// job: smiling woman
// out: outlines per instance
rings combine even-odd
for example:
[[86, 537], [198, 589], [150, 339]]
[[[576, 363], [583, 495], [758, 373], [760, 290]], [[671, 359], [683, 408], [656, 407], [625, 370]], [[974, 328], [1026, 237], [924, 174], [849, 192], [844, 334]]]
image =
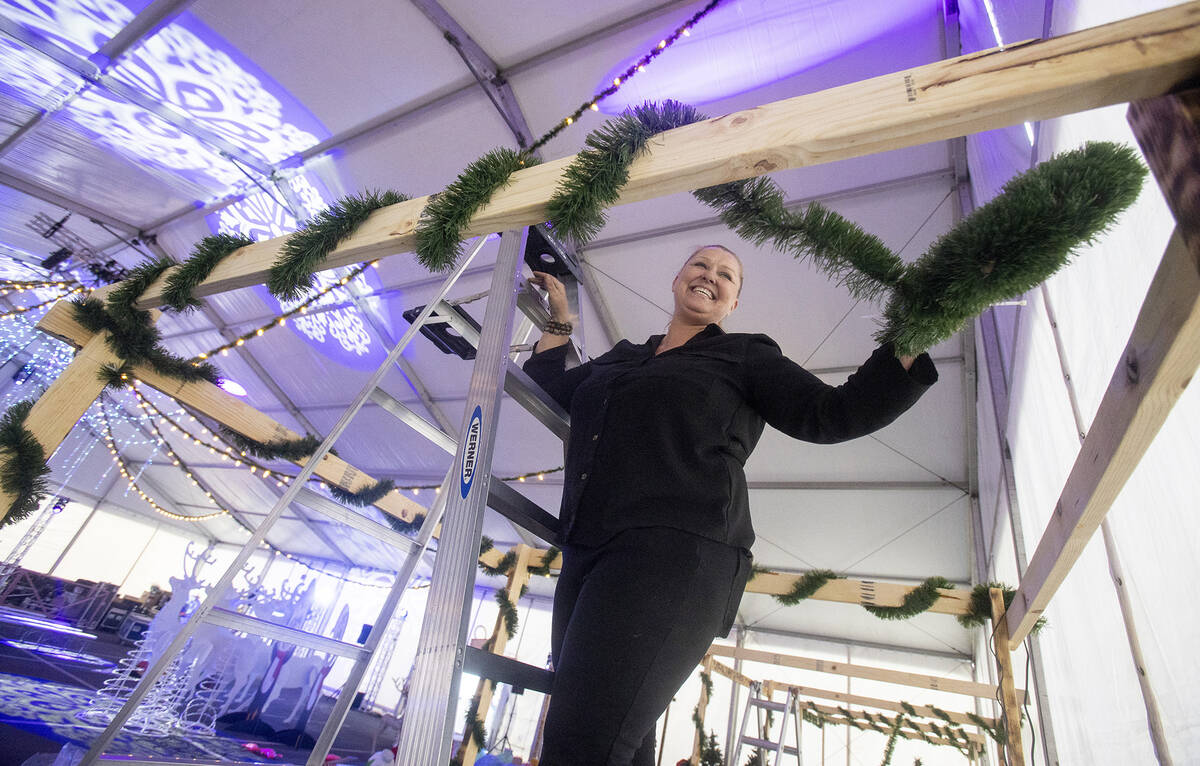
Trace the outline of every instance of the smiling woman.
[[845, 441], [881, 429], [910, 407], [938, 377], [927, 354], [904, 362], [883, 346], [842, 386], [829, 386], [785, 357], [772, 339], [762, 334], [725, 333], [718, 324], [737, 307], [744, 269], [737, 255], [721, 245], [708, 245], [691, 254], [671, 282], [675, 308], [666, 332], [638, 345], [623, 340], [609, 352], [569, 371], [564, 368], [571, 319], [563, 286], [551, 275], [536, 272], [531, 282], [547, 290], [552, 318], [524, 370], [572, 415], [560, 519], [563, 566], [555, 594], [551, 643], [555, 672], [541, 763], [545, 766], [652, 763], [654, 722], [702, 657], [713, 637], [729, 632], [751, 569], [752, 527], [744, 465], [768, 423], [793, 438], [822, 443]]

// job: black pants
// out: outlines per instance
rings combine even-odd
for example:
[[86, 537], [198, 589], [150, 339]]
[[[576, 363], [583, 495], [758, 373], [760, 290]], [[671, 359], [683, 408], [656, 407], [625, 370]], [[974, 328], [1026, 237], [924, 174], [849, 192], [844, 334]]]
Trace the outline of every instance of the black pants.
[[678, 689], [702, 659], [714, 636], [728, 634], [751, 569], [748, 552], [670, 528], [627, 529], [599, 547], [567, 546], [554, 600], [552, 648], [556, 673], [544, 733], [541, 766], [645, 766], [653, 763], [654, 725]]

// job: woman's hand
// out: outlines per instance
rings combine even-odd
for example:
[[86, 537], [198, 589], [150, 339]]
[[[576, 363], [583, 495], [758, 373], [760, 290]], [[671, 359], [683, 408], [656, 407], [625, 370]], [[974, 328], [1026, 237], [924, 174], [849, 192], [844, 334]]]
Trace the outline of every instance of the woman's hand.
[[[551, 320], [570, 323], [571, 315], [564, 285], [554, 276], [546, 273], [533, 271], [533, 277], [528, 280], [529, 284], [542, 288], [547, 292]], [[535, 351], [540, 352], [567, 344], [568, 336], [544, 332], [535, 347]]]
[[551, 274], [533, 271], [533, 277], [528, 280], [530, 284], [544, 289], [547, 293], [551, 320], [570, 322], [570, 310], [564, 285]]

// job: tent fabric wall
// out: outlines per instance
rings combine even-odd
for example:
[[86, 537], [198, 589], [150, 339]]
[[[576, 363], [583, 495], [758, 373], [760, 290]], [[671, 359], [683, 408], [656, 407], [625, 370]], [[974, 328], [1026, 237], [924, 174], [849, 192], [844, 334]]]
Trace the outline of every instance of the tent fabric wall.
[[[1084, 249], [1070, 268], [1027, 296], [1027, 305], [1002, 317], [1000, 339], [1003, 352], [1012, 337], [1016, 356], [1005, 361], [1013, 393], [1005, 427], [1011, 449], [1025, 548], [1035, 549], [1080, 446], [1068, 388], [1073, 387], [1084, 428], [1090, 427], [1174, 224], [1155, 184], [1149, 181], [1138, 203], [1096, 247]], [[1170, 757], [1177, 764], [1200, 760], [1200, 713], [1187, 701], [1200, 676], [1192, 651], [1200, 634], [1193, 619], [1180, 617], [1180, 604], [1189, 604], [1200, 526], [1193, 509], [1199, 481], [1194, 470], [1200, 398], [1193, 386], [1183, 396], [1108, 516], [1132, 606], [1132, 622], [1141, 644], [1149, 684], [1158, 704]], [[1143, 699], [1103, 541], [1098, 532], [1055, 596], [1047, 612], [1050, 624], [1040, 637], [1059, 762], [1106, 764], [1150, 763], [1156, 760]], [[1014, 128], [969, 138], [972, 185], [979, 203], [989, 200], [1008, 177], [1030, 166], [1020, 144], [1024, 137]], [[1093, 140], [1134, 141], [1121, 106], [1042, 123], [1038, 136], [1038, 160]], [[1172, 4], [1163, 2], [1113, 3], [1054, 3], [1050, 34], [1059, 35]], [[997, 471], [994, 425], [980, 428], [981, 473]], [[986, 481], [982, 502], [985, 520], [1003, 511], [1002, 489]], [[999, 541], [995, 552], [1011, 557], [1012, 545]], [[980, 418], [992, 417], [989, 395]], [[1071, 374], [1064, 380], [1059, 348]]]

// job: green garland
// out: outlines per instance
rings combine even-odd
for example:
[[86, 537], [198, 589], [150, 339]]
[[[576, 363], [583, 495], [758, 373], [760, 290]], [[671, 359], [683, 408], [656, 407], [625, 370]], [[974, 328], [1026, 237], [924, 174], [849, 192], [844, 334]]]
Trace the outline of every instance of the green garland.
[[694, 107], [667, 99], [661, 105], [651, 102], [628, 110], [591, 133], [585, 138], [585, 147], [564, 172], [559, 186], [548, 202], [548, 211], [555, 231], [578, 243], [589, 242], [606, 223], [605, 209], [616, 203], [621, 189], [628, 181], [628, 168], [634, 160], [645, 153], [649, 140], [658, 133], [705, 119]]
[[454, 266], [461, 254], [464, 229], [475, 214], [488, 202], [495, 191], [507, 184], [512, 174], [520, 169], [538, 163], [535, 158], [504, 148], [498, 148], [469, 164], [444, 191], [433, 196], [422, 211], [416, 230], [416, 254], [419, 262], [432, 272], [447, 271]]
[[510, 640], [515, 637], [519, 626], [519, 615], [516, 607], [510, 599], [504, 589], [498, 589], [495, 593], [494, 597], [499, 607], [500, 614], [503, 619], [505, 629], [507, 636]]
[[530, 566], [526, 569], [531, 575], [546, 576], [550, 576], [552, 563], [558, 557], [560, 550], [552, 545], [542, 557], [539, 564], [535, 566]]
[[44, 448], [25, 425], [25, 421], [35, 401], [29, 400], [13, 404], [0, 419], [0, 450], [10, 453], [0, 467], [0, 487], [13, 498], [7, 514], [0, 522], [0, 527], [22, 520], [35, 512], [48, 492], [45, 476], [50, 472]]
[[394, 480], [389, 479], [381, 479], [356, 491], [348, 490], [333, 484], [329, 484], [329, 491], [333, 498], [343, 504], [361, 508], [374, 504], [392, 492], [395, 486]]
[[482, 535], [480, 545], [479, 556], [483, 556], [486, 553], [494, 548], [494, 541], [489, 537], [485, 535]]
[[992, 304], [1030, 290], [1067, 263], [1073, 250], [1094, 240], [1110, 228], [1119, 214], [1136, 200], [1148, 172], [1133, 148], [1108, 142], [1095, 142], [1059, 155], [1006, 182], [1003, 193], [980, 208], [937, 241], [907, 272], [885, 307], [883, 328], [875, 335], [879, 341], [893, 343], [900, 354], [925, 349], [954, 334], [968, 320]]
[[474, 741], [477, 749], [481, 750], [485, 747], [486, 737], [486, 731], [484, 723], [478, 714], [478, 709], [481, 702], [480, 696], [476, 695], [472, 699], [468, 707], [465, 718], [467, 736]]
[[220, 429], [222, 436], [240, 451], [264, 460], [285, 460], [293, 462], [301, 462], [310, 456], [320, 445], [322, 440], [311, 434], [293, 439], [275, 439], [268, 442], [263, 442], [250, 438], [231, 428], [221, 425]]
[[[1133, 148], [1110, 143], [1089, 143], [1080, 149], [1062, 154], [1007, 182], [1003, 193], [941, 236], [919, 261], [908, 267], [876, 237], [815, 202], [796, 212], [787, 210], [781, 189], [766, 177], [715, 185], [694, 192], [695, 197], [716, 209], [721, 219], [742, 237], [758, 245], [766, 243], [814, 263], [816, 267], [848, 287], [857, 299], [874, 299], [889, 294], [877, 341], [892, 344], [897, 354], [916, 354], [955, 334], [967, 320], [995, 302], [1025, 292], [1065, 265], [1074, 249], [1107, 231], [1118, 215], [1136, 199], [1147, 172]], [[648, 103], [606, 123], [586, 139], [587, 148], [568, 167], [550, 205], [555, 226], [582, 245], [604, 224], [604, 208], [617, 200], [633, 156], [645, 148], [647, 137], [701, 115], [676, 101], [659, 105]]]
[[921, 585], [909, 591], [905, 596], [900, 606], [891, 607], [862, 604], [863, 608], [873, 615], [881, 619], [892, 620], [899, 620], [908, 619], [929, 610], [942, 597], [938, 589], [952, 587], [951, 583], [945, 578], [940, 576], [932, 576], [924, 581]]
[[894, 755], [895, 746], [900, 734], [900, 730], [904, 722], [904, 715], [898, 715], [894, 720], [890, 729], [882, 760], [880, 766], [888, 766], [890, 765]]
[[[157, 345], [162, 336], [151, 321], [149, 313], [132, 308], [131, 303], [112, 303], [119, 291], [113, 291], [108, 308], [96, 298], [87, 298], [71, 303], [75, 320], [92, 333], [108, 332], [106, 344], [122, 361], [131, 364], [144, 363], [159, 374], [184, 382], [206, 381], [214, 384], [221, 379], [216, 367], [206, 362], [195, 363], [172, 355]], [[108, 384], [108, 373], [101, 373], [100, 379]]]
[[[971, 591], [967, 613], [957, 617], [958, 621], [964, 628], [983, 627], [992, 617], [990, 590], [997, 587], [1002, 591], [1004, 604], [1006, 610], [1010, 607], [1017, 590], [1000, 582], [989, 582], [976, 585]], [[1031, 631], [1035, 634], [1045, 627], [1048, 618], [1040, 617], [1035, 623]]]
[[478, 568], [486, 574], [492, 576], [503, 576], [508, 574], [512, 569], [516, 563], [517, 555], [515, 550], [509, 550], [494, 567], [481, 560], [478, 563]]
[[347, 237], [351, 235], [375, 210], [408, 200], [409, 196], [389, 190], [382, 192], [375, 191], [341, 198], [306, 222], [303, 227], [291, 234], [281, 247], [279, 259], [272, 265], [267, 285], [272, 294], [283, 301], [301, 297], [314, 286], [313, 274], [330, 253]]
[[134, 373], [132, 364], [124, 362], [118, 365], [109, 363], [101, 365], [98, 378], [105, 383], [105, 389], [118, 390], [127, 388]]
[[699, 766], [722, 766], [723, 762], [723, 755], [718, 738], [714, 731], [710, 731], [706, 738], [701, 730], [700, 743]]
[[119, 322], [140, 322], [142, 318], [139, 314], [145, 314], [149, 318], [148, 312], [143, 312], [133, 307], [136, 300], [167, 270], [176, 265], [171, 259], [163, 257], [141, 265], [131, 270], [126, 278], [109, 293], [106, 306], [109, 312]]
[[406, 535], [413, 535], [419, 531], [426, 517], [425, 513], [417, 513], [412, 521], [407, 521], [395, 517], [388, 513], [384, 513], [384, 519], [394, 531]]
[[199, 300], [193, 296], [194, 289], [205, 280], [219, 263], [240, 248], [253, 244], [255, 240], [242, 235], [222, 233], [203, 238], [194, 248], [190, 257], [167, 276], [162, 294], [165, 307], [177, 312], [187, 312], [201, 305]]
[[782, 604], [790, 606], [795, 605], [809, 598], [828, 582], [835, 579], [843, 579], [832, 570], [814, 570], [806, 573], [795, 582], [789, 593], [774, 595], [775, 600]]
[[699, 189], [692, 193], [696, 198], [717, 210], [720, 219], [740, 236], [758, 246], [770, 242], [777, 251], [790, 252], [797, 260], [810, 260], [819, 270], [847, 287], [855, 299], [872, 300], [888, 289], [895, 287], [905, 269], [903, 262], [883, 244], [879, 238], [864, 231], [857, 225], [818, 203], [810, 203], [798, 212], [786, 209], [783, 191], [769, 177], [758, 177]]

